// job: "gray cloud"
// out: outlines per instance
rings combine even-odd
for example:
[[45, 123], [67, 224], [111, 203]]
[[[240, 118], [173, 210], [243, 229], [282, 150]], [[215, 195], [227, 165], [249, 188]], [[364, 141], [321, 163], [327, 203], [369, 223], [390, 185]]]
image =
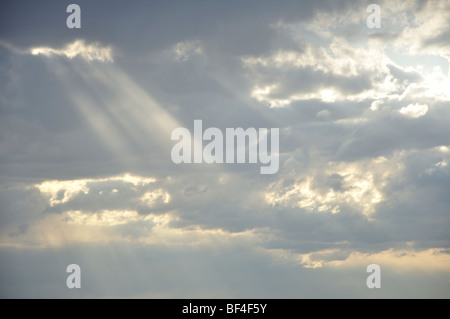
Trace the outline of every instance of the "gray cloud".
[[[34, 3], [2, 2], [0, 11], [9, 13], [0, 23], [0, 175], [0, 256], [0, 294], [3, 298], [36, 297], [88, 298], [93, 297], [222, 297], [245, 298], [362, 297], [449, 297], [448, 276], [449, 139], [448, 53], [444, 42], [447, 12], [436, 10], [436, 29], [426, 21], [434, 4], [382, 2], [382, 30], [367, 31], [365, 4], [346, 1], [220, 2], [202, 1], [191, 3], [77, 1], [82, 9], [82, 29], [70, 30], [65, 27], [66, 4]], [[170, 158], [170, 132], [179, 125], [192, 130], [194, 119], [202, 119], [205, 127], [280, 128], [280, 171], [272, 176], [259, 175], [259, 164], [175, 165]], [[376, 261], [383, 267], [383, 290], [373, 292], [365, 287], [365, 266]], [[65, 288], [65, 266], [76, 261], [82, 267], [83, 289], [74, 292]], [[109, 58], [89, 60], [92, 50]], [[412, 277], [422, 289], [413, 289]]]

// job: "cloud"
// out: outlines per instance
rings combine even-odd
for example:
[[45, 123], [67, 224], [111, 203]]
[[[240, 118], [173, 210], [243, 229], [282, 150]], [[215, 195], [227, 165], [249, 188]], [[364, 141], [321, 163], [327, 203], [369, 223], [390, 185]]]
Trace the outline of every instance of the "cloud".
[[[377, 170], [386, 165], [387, 159], [382, 157], [373, 160], [371, 163], [329, 163], [327, 168], [322, 167], [319, 172], [302, 177], [298, 176], [298, 181], [293, 184], [288, 186], [282, 181], [271, 185], [266, 195], [266, 201], [272, 205], [279, 205], [291, 207], [297, 207], [319, 212], [329, 212], [333, 214], [339, 213], [342, 206], [348, 205], [364, 214], [368, 216], [375, 211], [375, 205], [384, 199], [380, 190], [383, 184], [383, 180], [388, 177], [386, 167], [383, 173], [379, 171], [380, 176], [375, 176]], [[380, 185], [375, 185], [374, 180], [377, 180]], [[366, 168], [372, 166], [370, 170]]]
[[39, 55], [50, 56], [54, 55], [63, 56], [71, 59], [75, 58], [79, 56], [85, 60], [88, 61], [113, 62], [113, 56], [111, 47], [103, 47], [98, 44], [94, 43], [90, 44], [86, 44], [84, 40], [77, 40], [72, 43], [68, 44], [62, 49], [56, 49], [49, 47], [35, 47], [30, 49], [31, 55]]
[[[0, 36], [0, 114], [0, 295], [6, 297], [211, 297], [339, 297], [448, 297], [448, 216], [450, 180], [450, 132], [448, 56], [445, 43], [448, 2], [381, 2], [382, 29], [367, 29], [367, 2], [356, 4], [350, 1], [280, 2], [205, 2], [201, 7], [163, 2], [80, 2], [83, 28], [69, 31], [65, 25], [65, 5], [35, 4], [7, 4], [9, 15], [1, 21]], [[280, 170], [272, 176], [260, 176], [258, 167], [246, 164], [176, 165], [170, 159], [172, 129], [180, 127], [192, 128], [195, 119], [201, 119], [206, 127], [280, 128]], [[65, 266], [74, 262], [81, 264], [84, 287], [78, 292], [65, 289]], [[372, 291], [365, 286], [367, 264], [379, 263], [382, 269], [382, 290]]]
[[196, 54], [202, 54], [202, 50], [198, 43], [193, 42], [189, 41], [184, 41], [186, 42], [181, 42], [177, 43], [174, 47], [174, 51], [176, 59], [180, 61], [186, 61], [191, 55]]
[[417, 104], [409, 104], [408, 106], [400, 108], [399, 113], [400, 113], [406, 116], [414, 118], [418, 118], [425, 115], [428, 111], [428, 106], [426, 105], [422, 105], [415, 103]]
[[[412, 17], [412, 20], [404, 29], [401, 36], [396, 43], [397, 47], [405, 44], [411, 54], [419, 53], [423, 54], [438, 55], [444, 57], [448, 60], [450, 59], [450, 55], [448, 41], [443, 40], [448, 36], [449, 23], [450, 1], [428, 1], [416, 7], [417, 9]], [[435, 15], [438, 10], [442, 14]]]

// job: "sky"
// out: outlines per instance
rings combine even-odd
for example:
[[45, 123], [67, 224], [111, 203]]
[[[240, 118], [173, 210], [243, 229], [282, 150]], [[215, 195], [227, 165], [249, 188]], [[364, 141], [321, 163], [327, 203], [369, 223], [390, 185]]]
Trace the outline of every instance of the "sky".
[[[369, 1], [331, 0], [305, 1], [41, 1], [1, 1], [0, 9], [0, 298], [450, 298], [450, 1], [380, 1], [380, 28], [367, 27]], [[175, 164], [171, 159], [172, 131], [182, 126], [193, 132], [194, 120], [202, 120], [203, 128], [279, 128], [279, 170], [274, 174], [260, 174], [260, 163]], [[68, 289], [66, 267], [75, 263], [81, 268], [81, 288]], [[81, 9], [81, 28], [68, 28], [66, 7], [75, 2]], [[367, 288], [369, 264], [380, 265], [381, 288]]]

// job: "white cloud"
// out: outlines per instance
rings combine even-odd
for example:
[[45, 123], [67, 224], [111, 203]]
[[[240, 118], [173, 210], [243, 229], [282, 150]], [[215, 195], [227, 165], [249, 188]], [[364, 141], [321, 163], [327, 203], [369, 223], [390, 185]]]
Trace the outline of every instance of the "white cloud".
[[[370, 218], [375, 211], [375, 205], [383, 201], [384, 197], [383, 188], [387, 180], [400, 172], [401, 164], [395, 163], [397, 159], [388, 160], [385, 156], [371, 160], [364, 160], [352, 163], [340, 162], [342, 163], [330, 162], [324, 166], [320, 166], [317, 171], [308, 170], [308, 174], [303, 174], [297, 177], [297, 180], [291, 185], [285, 185], [284, 180], [271, 184], [268, 188], [265, 194], [265, 200], [270, 204], [274, 206], [279, 205], [286, 207], [296, 207], [317, 212], [328, 212], [334, 214], [338, 213], [342, 210], [343, 206], [349, 206], [360, 212]], [[392, 167], [396, 167], [395, 171]]]
[[79, 56], [83, 59], [87, 61], [113, 62], [113, 55], [112, 48], [108, 46], [104, 47], [97, 43], [86, 44], [84, 40], [77, 40], [72, 43], [68, 44], [62, 49], [57, 49], [49, 47], [35, 47], [30, 49], [31, 55], [39, 55], [50, 56], [54, 55], [63, 56], [71, 59], [75, 58]]
[[[93, 179], [66, 180], [60, 181], [57, 180], [47, 181], [34, 185], [39, 189], [42, 194], [48, 198], [50, 206], [54, 206], [60, 204], [67, 203], [77, 195], [79, 194], [83, 194], [87, 195], [90, 191], [89, 184], [99, 184], [103, 183], [107, 186], [107, 182], [118, 182], [131, 184], [135, 187], [142, 186], [155, 182], [156, 179], [127, 174], [122, 175], [105, 178]], [[103, 191], [100, 191], [99, 195], [103, 195]], [[113, 189], [112, 192], [117, 192], [117, 189]], [[162, 196], [162, 193], [158, 193], [158, 196]], [[165, 198], [170, 195], [166, 194]]]
[[125, 224], [138, 221], [141, 219], [144, 219], [144, 216], [139, 216], [136, 211], [110, 210], [104, 210], [99, 212], [93, 213], [90, 212], [84, 213], [80, 211], [67, 211], [68, 220], [68, 224], [72, 223], [84, 225], [114, 226], [116, 225]]
[[415, 103], [417, 104], [409, 104], [408, 106], [400, 108], [399, 113], [400, 113], [408, 117], [417, 118], [424, 116], [428, 111], [428, 106], [419, 104]]
[[[338, 101], [360, 101], [389, 96], [396, 93], [402, 87], [390, 73], [387, 65], [393, 63], [389, 57], [383, 52], [383, 47], [376, 43], [365, 45], [360, 44], [354, 45], [342, 37], [335, 37], [325, 44], [316, 44], [307, 42], [304, 38], [300, 42], [298, 50], [279, 50], [269, 56], [244, 56], [241, 61], [255, 83], [251, 95], [254, 98], [273, 107], [283, 107], [289, 105], [293, 102], [317, 99], [326, 103], [332, 103]], [[311, 77], [312, 81], [305, 81], [306, 77]], [[304, 73], [305, 79], [301, 78]]]
[[450, 45], [448, 41], [450, 21], [450, 1], [446, 0], [431, 0], [423, 3], [413, 14], [408, 24], [405, 24], [400, 37], [395, 42], [396, 47], [403, 52], [406, 48], [411, 55], [422, 54], [435, 55], [444, 57], [450, 62]]
[[151, 192], [148, 192], [144, 194], [141, 198], [142, 201], [147, 205], [151, 207], [157, 203], [161, 203], [168, 204], [170, 200], [170, 194], [162, 189], [158, 189]]
[[192, 55], [201, 55], [203, 52], [199, 42], [193, 41], [183, 41], [185, 42], [180, 42], [176, 44], [173, 48], [173, 52], [175, 53], [175, 57], [177, 61], [185, 61], [189, 59]]

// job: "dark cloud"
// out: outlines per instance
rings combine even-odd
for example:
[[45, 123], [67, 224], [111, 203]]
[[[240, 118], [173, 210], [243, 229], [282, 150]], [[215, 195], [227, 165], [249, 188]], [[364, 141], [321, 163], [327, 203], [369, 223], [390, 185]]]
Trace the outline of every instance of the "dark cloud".
[[421, 149], [425, 152], [430, 148], [447, 144], [446, 134], [450, 134], [447, 128], [448, 114], [438, 103], [435, 107], [431, 106], [429, 114], [419, 118], [407, 118], [397, 113], [392, 112], [391, 114], [383, 116], [376, 120], [371, 121], [366, 124], [360, 124], [355, 134], [341, 145], [337, 153], [338, 159], [349, 160], [353, 160], [363, 157], [373, 157], [392, 154], [392, 152], [402, 150]]
[[[69, 31], [65, 25], [67, 2], [3, 2], [0, 6], [0, 105], [0, 239], [0, 295], [5, 298], [28, 297], [36, 298], [147, 297], [276, 297], [448, 297], [448, 271], [439, 268], [448, 251], [432, 254], [429, 274], [415, 264], [412, 277], [400, 273], [407, 268], [396, 253], [404, 251], [405, 256], [427, 256], [428, 249], [448, 249], [449, 165], [449, 132], [448, 92], [439, 87], [449, 79], [445, 72], [431, 74], [418, 67], [410, 51], [407, 58], [391, 60], [390, 49], [403, 41], [410, 21], [385, 2], [387, 28], [374, 33], [365, 30], [366, 5], [345, 1], [244, 1], [149, 2], [135, 1], [80, 1], [83, 28]], [[280, 128], [280, 171], [274, 175], [259, 175], [259, 164], [174, 164], [170, 159], [170, 133], [177, 125], [193, 130], [193, 120], [202, 118], [204, 127]], [[373, 292], [365, 287], [365, 267], [372, 257], [383, 261], [383, 291]], [[83, 289], [76, 291], [65, 289], [65, 266], [78, 262], [83, 270]], [[69, 214], [74, 212], [94, 223], [124, 211], [135, 213], [113, 225], [90, 228]], [[445, 31], [420, 41], [424, 48], [445, 48]], [[68, 45], [81, 38], [81, 50], [96, 50], [96, 58], [84, 53], [71, 58]], [[427, 112], [415, 117], [399, 110], [414, 104], [427, 106]], [[155, 178], [155, 182], [135, 183], [124, 178], [125, 173], [141, 177]], [[113, 61], [98, 58], [100, 49], [111, 48]], [[349, 21], [338, 19], [335, 28], [321, 18], [347, 16]], [[266, 94], [255, 95], [255, 88], [272, 87]], [[326, 88], [334, 91], [336, 97], [321, 96]], [[294, 58], [277, 61], [284, 53], [292, 53]], [[413, 289], [411, 278], [415, 278], [422, 289]], [[411, 15], [417, 4], [405, 5]], [[30, 48], [41, 48], [40, 54], [30, 54]], [[96, 236], [83, 237], [93, 228]], [[354, 17], [360, 6], [362, 18]], [[47, 192], [41, 186], [50, 182]]]
[[[220, 254], [208, 248], [173, 248], [115, 244], [111, 245], [94, 247], [86, 245], [68, 247], [64, 250], [55, 248], [28, 252], [1, 249], [0, 295], [4, 298], [89, 298], [100, 296], [115, 298], [211, 298], [307, 298], [315, 297], [334, 298], [438, 298], [448, 293], [448, 288], [442, 280], [443, 271], [439, 271], [432, 274], [424, 272], [412, 282], [409, 274], [400, 274], [390, 268], [383, 269], [382, 289], [374, 290], [367, 289], [365, 282], [367, 275], [365, 267], [344, 269], [308, 269], [282, 264], [273, 263], [268, 255], [256, 252], [250, 247], [246, 245], [223, 247]], [[76, 262], [81, 268], [81, 289], [66, 289], [65, 282], [67, 277], [66, 266]], [[410, 289], [419, 285], [422, 289]]]

